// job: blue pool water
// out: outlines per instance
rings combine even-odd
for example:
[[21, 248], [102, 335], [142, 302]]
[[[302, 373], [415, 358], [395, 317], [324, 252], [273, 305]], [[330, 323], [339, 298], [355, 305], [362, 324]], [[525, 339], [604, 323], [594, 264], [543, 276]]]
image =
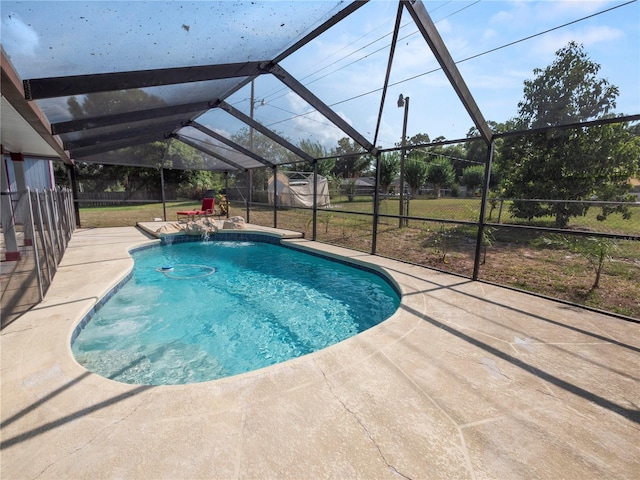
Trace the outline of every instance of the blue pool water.
[[212, 380], [261, 368], [322, 349], [370, 328], [392, 315], [399, 305], [399, 297], [389, 283], [376, 274], [295, 250], [261, 242], [212, 241], [176, 244], [133, 252], [135, 264], [131, 279], [115, 293], [82, 329], [71, 346], [77, 361], [88, 369], [105, 377], [126, 383], [156, 385], [183, 384]]

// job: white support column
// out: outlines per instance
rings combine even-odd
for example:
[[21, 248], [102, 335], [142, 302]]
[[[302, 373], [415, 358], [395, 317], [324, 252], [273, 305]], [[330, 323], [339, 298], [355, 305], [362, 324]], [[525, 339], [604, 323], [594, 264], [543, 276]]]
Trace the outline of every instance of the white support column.
[[[27, 187], [26, 176], [24, 166], [24, 155], [21, 153], [11, 152], [11, 161], [12, 159], [16, 185], [16, 190], [21, 195], [27, 191]], [[33, 236], [31, 228], [26, 228], [27, 223], [29, 220], [29, 213], [23, 210], [26, 208], [26, 203], [21, 202], [22, 207], [15, 210], [15, 221], [25, 226], [23, 231], [24, 237], [24, 246], [31, 246], [33, 242]]]
[[14, 218], [7, 171], [6, 159], [2, 151], [2, 161], [0, 167], [0, 186], [1, 190], [0, 213], [0, 218], [3, 231], [6, 251], [5, 257], [7, 261], [16, 261], [20, 259], [20, 253], [17, 240], [15, 228]]

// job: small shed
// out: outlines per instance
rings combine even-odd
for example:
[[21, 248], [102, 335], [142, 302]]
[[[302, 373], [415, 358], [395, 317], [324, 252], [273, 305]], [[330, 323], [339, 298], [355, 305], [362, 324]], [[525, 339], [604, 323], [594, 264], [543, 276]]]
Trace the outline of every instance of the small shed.
[[[305, 207], [312, 207], [314, 190], [313, 181], [314, 176], [313, 173], [303, 172], [278, 172], [275, 181], [273, 176], [268, 179], [268, 192], [269, 204], [273, 205], [274, 201], [274, 185], [276, 186], [277, 196], [277, 205], [282, 206]], [[321, 175], [317, 175], [317, 207], [322, 208], [328, 208], [330, 204], [329, 188], [327, 179]]]

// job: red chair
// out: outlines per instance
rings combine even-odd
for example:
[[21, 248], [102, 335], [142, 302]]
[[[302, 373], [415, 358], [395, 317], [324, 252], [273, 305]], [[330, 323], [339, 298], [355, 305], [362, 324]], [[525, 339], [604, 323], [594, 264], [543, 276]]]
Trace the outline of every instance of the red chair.
[[214, 215], [215, 198], [203, 198], [202, 205], [200, 210], [180, 211], [177, 212], [178, 221], [180, 221], [182, 217], [186, 217], [187, 220], [194, 220], [196, 217]]

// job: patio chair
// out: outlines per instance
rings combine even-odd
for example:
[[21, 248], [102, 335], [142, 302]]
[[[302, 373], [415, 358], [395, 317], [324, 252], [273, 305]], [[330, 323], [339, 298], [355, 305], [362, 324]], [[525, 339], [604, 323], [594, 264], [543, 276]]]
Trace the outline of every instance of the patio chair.
[[186, 220], [193, 220], [197, 217], [204, 216], [210, 216], [214, 214], [215, 198], [203, 198], [202, 205], [200, 210], [178, 211], [177, 214], [178, 222], [186, 216]]

